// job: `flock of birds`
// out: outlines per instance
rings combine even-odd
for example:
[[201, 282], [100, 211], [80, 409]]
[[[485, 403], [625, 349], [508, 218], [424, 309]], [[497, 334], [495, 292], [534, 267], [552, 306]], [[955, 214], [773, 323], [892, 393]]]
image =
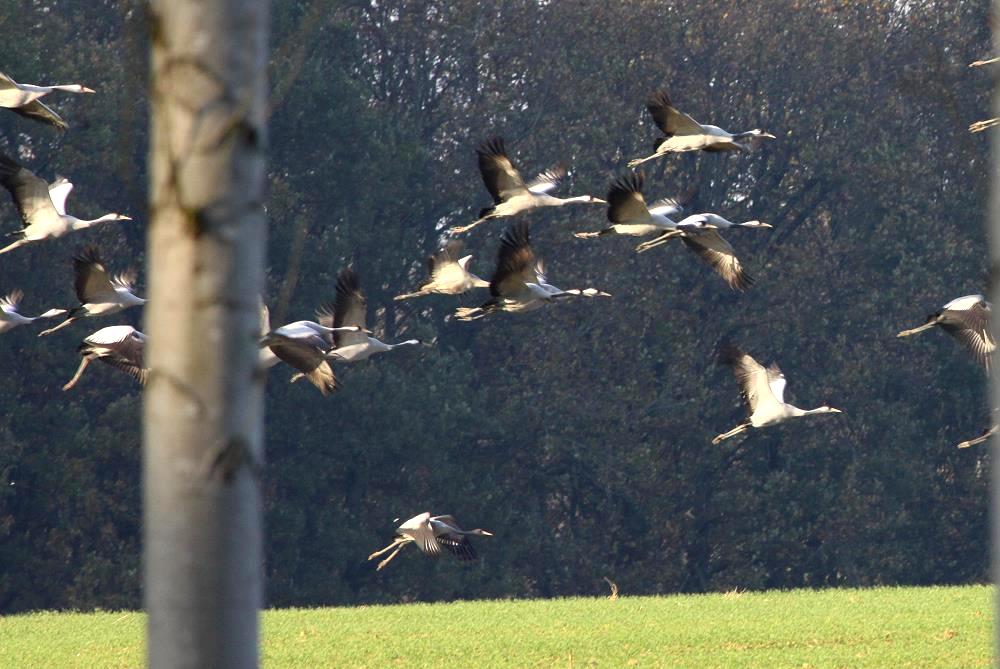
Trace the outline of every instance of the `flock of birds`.
[[[605, 205], [608, 227], [573, 234], [582, 240], [614, 235], [648, 238], [635, 248], [641, 254], [677, 238], [734, 290], [744, 291], [754, 283], [722, 232], [737, 228], [764, 229], [772, 227], [758, 220], [732, 222], [712, 212], [686, 213], [690, 194], [647, 202], [643, 193], [645, 178], [638, 165], [679, 152], [752, 152], [761, 141], [776, 137], [759, 129], [735, 133], [700, 123], [675, 107], [665, 90], [650, 96], [646, 108], [662, 135], [655, 142], [653, 154], [628, 162], [630, 170], [613, 181], [604, 200], [587, 194], [563, 199], [551, 194], [569, 171], [560, 163], [526, 182], [514, 165], [501, 138], [492, 138], [477, 147], [479, 172], [494, 204], [481, 210], [473, 223], [448, 229], [443, 246], [428, 259], [428, 279], [414, 291], [396, 296], [399, 301], [433, 294], [458, 295], [485, 287], [491, 297], [476, 307], [457, 307], [454, 318], [464, 321], [482, 319], [499, 312], [521, 313], [573, 298], [611, 297], [608, 293], [593, 287], [562, 289], [549, 282], [543, 263], [532, 248], [528, 223], [518, 219], [503, 230], [493, 272], [488, 281], [469, 271], [471, 256], [462, 254], [463, 244], [454, 237], [495, 219], [519, 216], [535, 209], [573, 204]], [[380, 341], [366, 328], [367, 302], [356, 271], [348, 267], [339, 272], [333, 303], [320, 306], [314, 320], [300, 320], [271, 329], [266, 306], [261, 308], [260, 366], [267, 369], [282, 362], [297, 370], [291, 380], [306, 379], [325, 396], [339, 387], [332, 363], [352, 363], [402, 347], [421, 343], [414, 339], [391, 344]], [[63, 317], [62, 321], [38, 334], [48, 336], [82, 319], [110, 315], [146, 302], [134, 292], [135, 272], [110, 273], [96, 248], [88, 245], [73, 258], [74, 284], [79, 304], [69, 309], [54, 308], [32, 318], [18, 313], [21, 291], [15, 289], [0, 301], [0, 333], [41, 320]], [[66, 200], [74, 185], [63, 177], [49, 184], [13, 159], [0, 153], [0, 182], [12, 197], [24, 225], [17, 240], [0, 250], [1, 255], [31, 243], [57, 238], [104, 222], [132, 220], [114, 212], [88, 221], [66, 213]], [[807, 415], [841, 413], [827, 405], [805, 410], [784, 402], [785, 377], [775, 362], [767, 367], [734, 345], [724, 345], [719, 360], [731, 368], [750, 412], [745, 421], [712, 439], [716, 444], [753, 428], [762, 428]], [[389, 553], [377, 566], [380, 571], [409, 543], [431, 557], [445, 550], [465, 561], [477, 558], [468, 537], [493, 535], [482, 529], [464, 530], [453, 516], [422, 513], [398, 525], [392, 544], [369, 555], [369, 560]], [[91, 361], [106, 362], [145, 384], [150, 372], [142, 360], [147, 336], [129, 325], [114, 325], [94, 331], [79, 344], [80, 366], [63, 390], [74, 388]], [[903, 338], [937, 326], [959, 339], [987, 369], [995, 344], [989, 329], [990, 305], [981, 295], [955, 298], [918, 327], [898, 333]], [[40, 99], [51, 92], [94, 93], [79, 84], [44, 86], [21, 84], [0, 72], [0, 107], [63, 130], [67, 123]], [[981, 442], [998, 429], [995, 425], [980, 437], [959, 446]]]

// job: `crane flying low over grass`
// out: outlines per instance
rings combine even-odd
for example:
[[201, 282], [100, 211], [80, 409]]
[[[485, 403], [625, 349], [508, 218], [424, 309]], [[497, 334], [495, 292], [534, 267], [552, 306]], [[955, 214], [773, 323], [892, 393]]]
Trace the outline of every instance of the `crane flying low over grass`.
[[720, 356], [720, 362], [731, 367], [741, 390], [742, 395], [749, 407], [751, 414], [747, 420], [730, 430], [715, 437], [711, 443], [716, 444], [751, 428], [760, 428], [781, 423], [791, 418], [817, 414], [834, 413], [842, 413], [841, 410], [824, 405], [814, 409], [804, 410], [784, 402], [783, 396], [786, 383], [785, 377], [775, 362], [766, 369], [752, 357], [735, 346], [728, 345], [723, 347]]
[[135, 275], [134, 270], [111, 276], [107, 271], [95, 247], [89, 246], [73, 258], [75, 275], [74, 286], [80, 305], [68, 311], [65, 319], [54, 327], [40, 332], [38, 336], [46, 336], [70, 324], [80, 318], [113, 314], [128, 308], [145, 304], [146, 300], [133, 294]]
[[466, 232], [486, 221], [496, 218], [513, 216], [536, 208], [558, 206], [577, 203], [605, 204], [604, 200], [588, 195], [565, 198], [555, 197], [549, 194], [567, 174], [566, 166], [559, 164], [541, 173], [526, 184], [508, 156], [502, 138], [496, 137], [483, 143], [477, 150], [479, 167], [483, 181], [494, 201], [494, 205], [480, 210], [478, 219], [465, 226], [457, 226], [450, 229], [452, 235]]
[[450, 240], [435, 254], [428, 257], [427, 261], [429, 278], [414, 292], [398, 295], [394, 299], [398, 301], [431, 294], [459, 295], [478, 287], [488, 287], [489, 283], [478, 276], [468, 271], [468, 265], [473, 255], [460, 256], [464, 244], [458, 240]]
[[395, 537], [392, 543], [386, 547], [373, 553], [368, 557], [369, 561], [390, 551], [390, 555], [377, 565], [377, 571], [385, 567], [407, 544], [414, 543], [421, 552], [431, 557], [440, 557], [442, 548], [464, 561], [473, 561], [478, 557], [467, 536], [495, 536], [490, 532], [481, 529], [463, 530], [454, 517], [449, 515], [431, 516], [429, 512], [424, 512], [404, 522], [397, 528]]
[[750, 151], [752, 145], [763, 139], [775, 139], [775, 136], [759, 129], [736, 133], [731, 133], [717, 126], [700, 124], [691, 117], [675, 108], [666, 91], [659, 91], [651, 96], [647, 102], [647, 109], [664, 136], [655, 141], [653, 154], [647, 157], [631, 160], [627, 165], [633, 168], [643, 163], [674, 152], [685, 152], [699, 150], [710, 152], [733, 151]]
[[14, 290], [6, 296], [0, 299], [0, 334], [7, 332], [19, 326], [29, 324], [36, 320], [50, 318], [66, 313], [66, 309], [60, 309], [56, 308], [48, 310], [42, 314], [32, 317], [28, 317], [21, 315], [18, 311], [18, 307], [23, 295], [22, 290]]
[[0, 154], [0, 182], [10, 193], [21, 216], [23, 227], [20, 232], [21, 238], [0, 250], [0, 255], [32, 242], [61, 237], [70, 232], [87, 228], [104, 222], [133, 220], [129, 217], [116, 213], [105, 214], [95, 219], [80, 219], [66, 213], [65, 208], [67, 198], [73, 188], [73, 184], [63, 177], [49, 184], [29, 170], [7, 156]]
[[991, 306], [982, 295], [976, 294], [957, 298], [944, 305], [939, 311], [929, 315], [923, 325], [899, 332], [896, 337], [907, 337], [937, 326], [959, 341], [973, 356], [980, 365], [989, 370], [991, 354], [995, 351], [996, 345], [990, 330], [990, 320]]
[[511, 225], [503, 232], [495, 270], [489, 285], [492, 298], [481, 306], [472, 308], [463, 307], [456, 310], [455, 315], [459, 320], [467, 321], [482, 318], [494, 312], [522, 312], [534, 310], [550, 303], [574, 297], [610, 297], [609, 293], [593, 288], [563, 290], [547, 282], [542, 261], [536, 258], [530, 244], [529, 227], [526, 222], [520, 221]]
[[53, 110], [39, 99], [52, 92], [57, 91], [76, 93], [94, 93], [95, 91], [79, 84], [69, 84], [42, 86], [29, 84], [20, 84], [7, 74], [0, 72], [0, 106], [8, 109], [20, 115], [55, 127], [60, 130], [65, 130], [69, 125]]
[[82, 360], [74, 376], [61, 388], [66, 391], [74, 387], [91, 361], [98, 360], [114, 367], [131, 376], [142, 384], [146, 383], [150, 371], [143, 364], [143, 355], [146, 338], [143, 333], [128, 325], [118, 325], [103, 328], [86, 337], [78, 348]]

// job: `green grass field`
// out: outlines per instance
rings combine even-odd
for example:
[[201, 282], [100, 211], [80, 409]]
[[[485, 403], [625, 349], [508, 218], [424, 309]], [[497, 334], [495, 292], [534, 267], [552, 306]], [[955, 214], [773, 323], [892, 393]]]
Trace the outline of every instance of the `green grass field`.
[[[572, 667], [799, 668], [891, 668], [914, 667], [966, 669], [991, 666], [992, 587], [984, 586], [955, 587], [771, 592], [721, 595], [470, 602], [346, 608], [272, 610], [263, 617], [263, 666], [271, 668], [358, 667]], [[0, 666], [21, 668], [136, 667], [143, 665], [143, 614], [129, 612], [85, 614], [41, 613], [0, 618]]]

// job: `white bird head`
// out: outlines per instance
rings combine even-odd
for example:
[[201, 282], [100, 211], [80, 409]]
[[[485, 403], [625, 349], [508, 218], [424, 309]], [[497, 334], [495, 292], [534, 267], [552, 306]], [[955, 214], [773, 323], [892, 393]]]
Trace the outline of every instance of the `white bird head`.
[[740, 224], [744, 227], [765, 228], [773, 228], [772, 224], [768, 224], [758, 220], [752, 220]]

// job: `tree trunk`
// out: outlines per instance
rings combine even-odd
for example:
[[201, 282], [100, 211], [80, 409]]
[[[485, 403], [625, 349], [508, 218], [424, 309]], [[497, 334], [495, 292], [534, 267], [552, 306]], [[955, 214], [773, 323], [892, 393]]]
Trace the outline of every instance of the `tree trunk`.
[[151, 7], [152, 79], [151, 219], [148, 239], [149, 303], [146, 308], [147, 358], [151, 373], [144, 397], [144, 602], [148, 615], [148, 664], [152, 667], [251, 667], [258, 663], [258, 612], [262, 603], [262, 524], [257, 468], [262, 459], [262, 376], [256, 368], [259, 333], [257, 301], [263, 283], [266, 85], [269, 3], [265, 0], [154, 0]]
[[[989, 209], [987, 219], [989, 248], [989, 299], [995, 302], [1000, 284], [1000, 128], [989, 131], [991, 140]], [[1000, 465], [1000, 434], [995, 434], [988, 442], [992, 454], [991, 473], [991, 567], [993, 584], [1000, 584]], [[996, 356], [991, 356], [990, 375], [990, 406], [992, 410], [1000, 405], [1000, 370], [997, 370]], [[1000, 116], [1000, 87], [994, 77], [990, 117]], [[995, 342], [1000, 331], [1000, 312], [991, 309], [991, 332]], [[1000, 52], [1000, 23], [994, 21], [992, 29], [993, 55]], [[993, 649], [1000, 648], [1000, 616], [994, 614], [993, 633], [994, 642]], [[994, 613], [1000, 613], [1000, 599], [994, 593]], [[994, 17], [1000, 10], [1000, 0], [993, 0]], [[1000, 656], [994, 651], [993, 666], [1000, 667]], [[991, 410], [989, 417], [991, 424], [998, 419], [997, 413]]]

